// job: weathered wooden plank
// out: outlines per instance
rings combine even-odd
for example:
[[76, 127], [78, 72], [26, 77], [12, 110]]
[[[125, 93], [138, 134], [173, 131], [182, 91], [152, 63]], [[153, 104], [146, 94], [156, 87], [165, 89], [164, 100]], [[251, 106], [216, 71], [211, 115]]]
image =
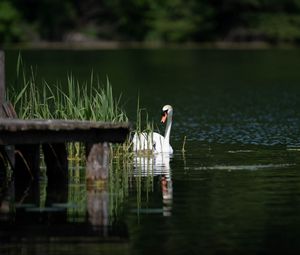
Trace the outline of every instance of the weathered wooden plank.
[[0, 145], [15, 144], [60, 143], [71, 142], [73, 141], [97, 143], [102, 142], [106, 142], [119, 143], [124, 142], [130, 131], [130, 124], [126, 123], [120, 123], [98, 122], [87, 121], [45, 120], [28, 120], [28, 121], [16, 119], [0, 119]]
[[[117, 123], [67, 120], [33, 120], [3, 119], [0, 119], [0, 145], [16, 145], [16, 152], [19, 156], [16, 164], [15, 171], [16, 179], [21, 180], [26, 177], [26, 173], [32, 178], [37, 179], [39, 172], [39, 145], [42, 144], [45, 156], [48, 177], [54, 179], [67, 180], [67, 151], [60, 145], [70, 142], [78, 141], [87, 144], [92, 144], [92, 146], [87, 146], [87, 179], [92, 180], [106, 180], [108, 177], [109, 147], [107, 143], [120, 143], [125, 141], [130, 131], [130, 123]], [[55, 172], [59, 167], [63, 170], [59, 172], [60, 178]], [[51, 146], [46, 144], [52, 144]]]
[[6, 117], [3, 114], [2, 104], [5, 102], [5, 56], [3, 51], [0, 51], [0, 107], [0, 116], [2, 117]]
[[103, 142], [120, 143], [124, 142], [129, 132], [128, 129], [121, 128], [119, 129], [92, 129], [88, 131], [77, 130], [65, 131], [56, 131], [40, 130], [34, 131], [6, 132], [0, 132], [0, 145], [15, 144], [53, 143], [72, 142], [72, 141], [96, 143]]
[[6, 131], [13, 132], [20, 131], [43, 130], [61, 131], [78, 130], [102, 129], [119, 129], [121, 128], [130, 129], [130, 123], [124, 123], [102, 122], [92, 121], [70, 120], [56, 120], [58, 119], [50, 120], [40, 120], [34, 119], [30, 120], [12, 119], [0, 119], [0, 131]]

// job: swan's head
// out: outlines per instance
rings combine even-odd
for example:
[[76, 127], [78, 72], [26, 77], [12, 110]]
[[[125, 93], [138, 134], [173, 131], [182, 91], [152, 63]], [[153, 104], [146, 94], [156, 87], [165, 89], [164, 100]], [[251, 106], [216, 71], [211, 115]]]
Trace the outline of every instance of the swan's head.
[[165, 123], [168, 117], [168, 116], [172, 115], [173, 111], [173, 109], [171, 105], [165, 105], [162, 109], [162, 117], [161, 122], [164, 123]]

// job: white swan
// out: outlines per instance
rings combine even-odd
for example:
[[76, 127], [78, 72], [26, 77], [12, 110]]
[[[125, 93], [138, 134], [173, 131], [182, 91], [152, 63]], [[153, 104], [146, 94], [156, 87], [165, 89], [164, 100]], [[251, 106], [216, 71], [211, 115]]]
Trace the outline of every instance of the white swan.
[[161, 135], [155, 132], [149, 134], [145, 133], [141, 133], [139, 134], [135, 133], [133, 139], [133, 151], [144, 151], [149, 150], [154, 152], [162, 153], [160, 152], [169, 153], [173, 153], [173, 150], [169, 142], [172, 123], [173, 108], [169, 105], [165, 105], [162, 109], [163, 112], [161, 122], [163, 123], [167, 122], [165, 131], [165, 135], [164, 137]]

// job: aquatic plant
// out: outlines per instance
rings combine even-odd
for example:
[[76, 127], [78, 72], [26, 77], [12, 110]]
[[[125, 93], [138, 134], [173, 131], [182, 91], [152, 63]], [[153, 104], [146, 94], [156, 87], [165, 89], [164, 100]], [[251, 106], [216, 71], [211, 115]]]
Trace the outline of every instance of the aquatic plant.
[[[146, 134], [147, 137], [152, 137], [153, 131], [154, 131], [154, 127], [153, 122], [149, 120], [149, 117], [146, 109], [140, 107], [140, 101], [139, 96], [137, 101], [136, 120], [136, 127], [132, 135], [136, 134], [138, 140], [139, 139], [143, 136], [141, 136], [142, 133]], [[139, 156], [144, 156], [148, 157], [154, 154], [152, 150], [137, 150], [135, 153]], [[147, 144], [146, 148], [150, 148], [151, 139], [147, 139]]]
[[[128, 118], [125, 112], [120, 105], [120, 96], [116, 99], [113, 95], [112, 87], [108, 78], [104, 85], [95, 77], [92, 71], [88, 82], [80, 82], [72, 75], [67, 76], [66, 84], [59, 83], [57, 84], [50, 84], [44, 80], [37, 82], [37, 72], [31, 67], [27, 71], [20, 56], [17, 62], [17, 72], [15, 86], [8, 90], [7, 96], [12, 103], [16, 111], [19, 118], [24, 119], [72, 119], [98, 121], [127, 122]], [[84, 155], [81, 144], [76, 143], [72, 143], [68, 145], [70, 159], [77, 159], [85, 156]]]
[[83, 120], [104, 121], [121, 122], [128, 121], [126, 114], [120, 106], [120, 97], [115, 99], [113, 95], [112, 87], [108, 78], [105, 85], [102, 85], [98, 78], [96, 80], [92, 71], [88, 82], [81, 83], [72, 75], [67, 75], [67, 84], [50, 84], [46, 81], [42, 79], [41, 84], [37, 84], [36, 73], [31, 66], [29, 75], [28, 75], [20, 57], [17, 64], [17, 88], [23, 88], [18, 90], [14, 89], [9, 91], [8, 97], [13, 104], [19, 117], [25, 119], [39, 118], [40, 119], [74, 119]]

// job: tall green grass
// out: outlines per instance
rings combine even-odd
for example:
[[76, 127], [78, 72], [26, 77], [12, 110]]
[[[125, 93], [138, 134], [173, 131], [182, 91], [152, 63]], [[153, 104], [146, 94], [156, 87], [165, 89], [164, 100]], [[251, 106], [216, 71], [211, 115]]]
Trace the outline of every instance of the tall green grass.
[[17, 87], [23, 89], [15, 90], [17, 89], [9, 90], [8, 96], [15, 108], [19, 118], [26, 119], [70, 119], [85, 120], [102, 121], [123, 122], [128, 121], [126, 114], [120, 106], [120, 98], [114, 99], [112, 87], [108, 78], [104, 85], [97, 79], [94, 78], [93, 71], [91, 73], [89, 82], [80, 82], [72, 75], [67, 76], [66, 84], [50, 84], [46, 81], [42, 80], [39, 85], [36, 80], [36, 75], [31, 67], [29, 77], [23, 69], [21, 77], [17, 75]]
[[[121, 96], [114, 98], [112, 87], [108, 78], [103, 84], [91, 71], [88, 81], [80, 82], [72, 75], [67, 75], [65, 83], [61, 82], [54, 84], [49, 84], [46, 80], [37, 80], [37, 72], [31, 66], [28, 70], [24, 65], [20, 55], [17, 62], [16, 80], [13, 88], [9, 89], [7, 96], [12, 103], [20, 119], [64, 119], [99, 121], [120, 122], [127, 122], [128, 118], [125, 112], [120, 105]], [[68, 146], [70, 158], [82, 158], [84, 155], [81, 144], [73, 143]], [[120, 152], [122, 148], [129, 152], [129, 141], [126, 146], [122, 145], [118, 150]]]
[[[154, 127], [153, 121], [150, 121], [149, 118], [147, 111], [145, 108], [141, 108], [140, 105], [140, 101], [139, 96], [137, 102], [136, 121], [136, 127], [134, 133], [136, 133], [138, 135], [138, 139], [142, 138], [141, 137], [142, 132], [143, 133], [147, 134], [146, 137], [152, 138]], [[142, 151], [137, 151], [137, 155], [140, 156], [150, 156], [154, 153], [152, 151], [148, 150], [140, 150]], [[151, 142], [148, 138], [147, 143], [148, 141], [148, 149]]]

